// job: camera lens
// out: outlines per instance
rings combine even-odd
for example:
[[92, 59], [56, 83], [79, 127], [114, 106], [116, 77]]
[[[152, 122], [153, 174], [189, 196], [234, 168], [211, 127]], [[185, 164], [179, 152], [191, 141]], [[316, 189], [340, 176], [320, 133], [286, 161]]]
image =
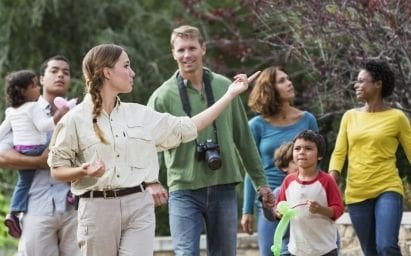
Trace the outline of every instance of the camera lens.
[[212, 170], [216, 170], [220, 168], [222, 164], [221, 158], [217, 150], [207, 150], [205, 153], [205, 159], [207, 162], [208, 167]]

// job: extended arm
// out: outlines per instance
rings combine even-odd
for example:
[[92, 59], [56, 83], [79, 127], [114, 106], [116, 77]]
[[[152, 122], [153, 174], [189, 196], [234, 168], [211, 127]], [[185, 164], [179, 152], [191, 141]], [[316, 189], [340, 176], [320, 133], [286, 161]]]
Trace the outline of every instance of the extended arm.
[[248, 84], [256, 78], [260, 72], [259, 71], [254, 74], [248, 78], [245, 74], [240, 74], [235, 76], [235, 80], [230, 86], [226, 93], [218, 100], [211, 106], [202, 112], [192, 117], [192, 119], [197, 128], [198, 132], [209, 126], [230, 103], [235, 97], [243, 92], [248, 89]]

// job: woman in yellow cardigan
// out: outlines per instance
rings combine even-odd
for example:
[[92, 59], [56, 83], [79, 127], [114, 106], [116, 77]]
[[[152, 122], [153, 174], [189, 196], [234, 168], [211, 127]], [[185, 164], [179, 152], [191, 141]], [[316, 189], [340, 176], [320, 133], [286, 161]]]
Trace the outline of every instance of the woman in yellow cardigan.
[[361, 107], [349, 110], [345, 113], [342, 119], [334, 151], [331, 157], [329, 170], [338, 182], [346, 157], [348, 159], [347, 180], [346, 184], [345, 199], [353, 226], [358, 236], [363, 253], [367, 256], [386, 255], [402, 255], [398, 243], [398, 238], [403, 209], [403, 187], [396, 164], [396, 152], [399, 144], [401, 144], [409, 161], [411, 161], [411, 132], [410, 123], [406, 115], [401, 110], [390, 108], [383, 99], [391, 95], [394, 87], [394, 74], [387, 63], [382, 61], [371, 60], [366, 63], [364, 68], [360, 70], [354, 86], [357, 99], [366, 103]]

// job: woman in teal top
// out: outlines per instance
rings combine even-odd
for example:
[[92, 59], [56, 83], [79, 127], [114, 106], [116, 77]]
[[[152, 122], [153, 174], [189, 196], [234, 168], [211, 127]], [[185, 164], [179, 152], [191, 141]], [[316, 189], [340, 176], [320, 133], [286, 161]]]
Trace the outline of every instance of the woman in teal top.
[[[280, 186], [286, 174], [276, 167], [273, 160], [274, 151], [284, 143], [293, 140], [296, 135], [303, 131], [308, 129], [318, 131], [318, 126], [315, 117], [309, 112], [300, 110], [292, 106], [295, 95], [293, 85], [285, 71], [280, 67], [269, 67], [261, 73], [250, 95], [248, 104], [253, 112], [260, 114], [250, 120], [249, 124], [257, 146], [264, 168], [267, 179], [272, 190]], [[258, 221], [257, 226], [260, 255], [272, 255], [271, 247], [275, 230], [278, 223], [267, 220], [263, 215], [261, 205], [257, 202], [258, 216]], [[243, 215], [241, 223], [245, 232], [252, 233], [253, 212], [256, 193], [252, 185], [250, 178], [246, 176], [244, 183]]]

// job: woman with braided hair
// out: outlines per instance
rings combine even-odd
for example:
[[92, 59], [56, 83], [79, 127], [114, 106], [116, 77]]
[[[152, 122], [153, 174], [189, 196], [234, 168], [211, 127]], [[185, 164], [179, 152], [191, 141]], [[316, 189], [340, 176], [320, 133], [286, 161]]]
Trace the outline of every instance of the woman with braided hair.
[[48, 163], [51, 168], [52, 176], [59, 180], [72, 182], [72, 191], [79, 199], [77, 240], [83, 255], [152, 255], [155, 225], [154, 207], [167, 203], [167, 192], [158, 181], [158, 165], [157, 152], [177, 146], [182, 143], [195, 139], [198, 132], [210, 124], [238, 94], [247, 89], [250, 78], [242, 74], [235, 76], [235, 80], [224, 96], [208, 109], [192, 117], [176, 117], [166, 113], [159, 113], [143, 105], [123, 102], [118, 98], [118, 94], [131, 92], [135, 73], [131, 68], [129, 57], [122, 47], [112, 44], [103, 44], [92, 48], [83, 59], [83, 73], [86, 85], [87, 94], [82, 102], [60, 121], [56, 128], [51, 142]]
[[329, 170], [338, 183], [346, 157], [348, 161], [345, 200], [352, 223], [360, 242], [363, 253], [367, 256], [386, 255], [394, 256], [401, 255], [398, 239], [403, 210], [403, 200], [404, 188], [396, 164], [396, 152], [400, 143], [408, 159], [411, 163], [411, 133], [410, 122], [405, 114], [400, 110], [391, 108], [385, 103], [384, 99], [392, 94], [394, 86], [395, 77], [388, 64], [383, 61], [369, 60], [358, 74], [354, 87], [357, 99], [364, 102], [363, 106], [347, 111], [342, 118], [334, 150], [331, 157]]

